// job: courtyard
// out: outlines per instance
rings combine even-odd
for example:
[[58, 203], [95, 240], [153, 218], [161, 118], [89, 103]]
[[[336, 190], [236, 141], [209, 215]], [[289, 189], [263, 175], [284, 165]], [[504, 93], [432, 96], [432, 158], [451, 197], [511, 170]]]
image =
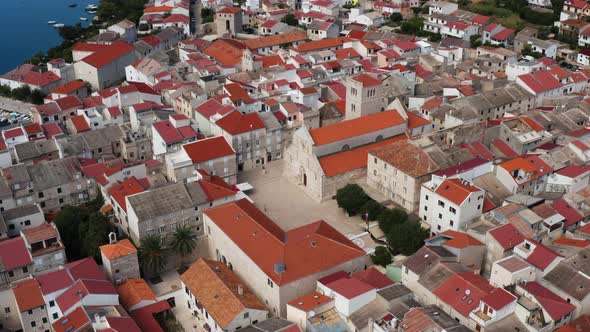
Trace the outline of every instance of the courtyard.
[[[273, 220], [279, 226], [286, 231], [320, 220], [324, 220], [367, 251], [377, 246], [365, 231], [366, 226], [365, 221], [358, 216], [350, 217], [341, 209], [337, 205], [336, 200], [330, 200], [320, 203], [314, 200], [295, 184], [291, 182], [282, 176], [282, 168], [285, 161], [281, 160], [267, 164], [265, 170], [259, 168], [243, 172], [238, 175], [238, 183], [247, 182], [255, 188], [247, 193], [257, 207]], [[380, 233], [376, 224], [371, 222], [371, 229], [373, 234]]]

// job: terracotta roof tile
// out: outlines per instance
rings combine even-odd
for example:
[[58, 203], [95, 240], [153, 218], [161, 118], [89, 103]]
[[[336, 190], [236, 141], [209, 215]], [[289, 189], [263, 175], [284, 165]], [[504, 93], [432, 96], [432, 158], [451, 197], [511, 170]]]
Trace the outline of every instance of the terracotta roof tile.
[[185, 272], [179, 277], [216, 323], [224, 330], [237, 316], [242, 314], [244, 310], [248, 309], [261, 310], [268, 310], [256, 296], [244, 283], [237, 275], [221, 262], [210, 260], [200, 258]]
[[[324, 221], [318, 221], [284, 232], [261, 211], [246, 199], [211, 208], [204, 212], [266, 275], [278, 285], [283, 285], [329, 269], [354, 259], [365, 256], [365, 252], [345, 236]], [[282, 266], [286, 267], [282, 273]]]
[[455, 179], [447, 179], [442, 182], [434, 191], [434, 192], [452, 202], [457, 205], [461, 205], [468, 197], [470, 194], [478, 192], [483, 192], [482, 190], [468, 183], [465, 183], [460, 179], [453, 178]]
[[217, 137], [209, 138], [183, 145], [183, 148], [191, 159], [194, 165], [202, 162], [236, 154], [233, 149], [221, 135]]
[[346, 120], [336, 124], [310, 130], [310, 134], [316, 146], [328, 144], [336, 142], [353, 137], [395, 126], [404, 125], [405, 121], [397, 111], [391, 110], [372, 114], [358, 118], [349, 120]]
[[401, 140], [390, 144], [373, 149], [369, 151], [370, 154], [410, 176], [416, 178], [430, 174], [440, 168], [438, 166], [423, 149], [411, 141], [407, 140]]
[[156, 296], [150, 287], [145, 280], [140, 278], [136, 279], [131, 278], [126, 280], [122, 283], [117, 286], [117, 293], [119, 294], [119, 298], [120, 302], [127, 311], [129, 309], [143, 301], [151, 301], [156, 302]]
[[137, 254], [137, 249], [128, 239], [124, 239], [112, 244], [108, 244], [104, 245], [99, 248], [101, 252], [107, 259], [112, 260], [116, 259], [133, 254]]
[[28, 279], [23, 281], [15, 283], [13, 286], [14, 297], [15, 297], [19, 310], [22, 313], [45, 305], [45, 303], [39, 284], [36, 279]]

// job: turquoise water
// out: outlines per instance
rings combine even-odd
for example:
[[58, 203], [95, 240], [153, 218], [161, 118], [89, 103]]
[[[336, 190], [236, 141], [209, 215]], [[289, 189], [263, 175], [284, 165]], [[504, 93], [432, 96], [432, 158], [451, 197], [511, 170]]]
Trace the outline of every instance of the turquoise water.
[[[100, 0], [0, 0], [0, 41], [2, 42], [0, 60], [0, 73], [5, 73], [40, 51], [44, 51], [61, 43], [61, 39], [56, 29], [46, 22], [52, 20], [69, 25], [80, 22], [86, 26], [93, 16], [85, 11], [86, 6], [90, 4], [98, 4]], [[88, 22], [82, 22], [79, 17], [88, 17]], [[74, 9], [67, 6], [73, 3], [78, 4]]]

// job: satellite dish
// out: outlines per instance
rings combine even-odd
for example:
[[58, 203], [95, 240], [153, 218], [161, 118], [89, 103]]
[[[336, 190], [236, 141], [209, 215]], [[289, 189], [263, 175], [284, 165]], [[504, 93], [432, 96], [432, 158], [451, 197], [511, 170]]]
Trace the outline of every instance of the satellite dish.
[[468, 289], [466, 289], [465, 292], [466, 295], [470, 295], [470, 290]]
[[308, 316], [311, 317], [315, 316], [315, 312], [312, 310], [308, 312]]

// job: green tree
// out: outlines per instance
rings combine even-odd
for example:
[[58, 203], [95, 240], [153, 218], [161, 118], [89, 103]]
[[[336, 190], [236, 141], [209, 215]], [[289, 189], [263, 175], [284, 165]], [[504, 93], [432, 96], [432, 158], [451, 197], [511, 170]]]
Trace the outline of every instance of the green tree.
[[473, 35], [471, 36], [470, 37], [470, 44], [471, 48], [476, 48], [481, 46], [482, 44], [481, 40], [480, 35]]
[[11, 90], [9, 86], [4, 85], [0, 85], [0, 96], [6, 97], [10, 97], [11, 95]]
[[195, 232], [193, 228], [188, 225], [184, 225], [182, 226], [177, 226], [173, 234], [170, 243], [170, 249], [175, 253], [181, 257], [180, 261], [182, 265], [182, 258], [185, 256], [190, 255], [197, 246], [197, 237]]
[[391, 15], [390, 13], [389, 20], [390, 22], [397, 23], [401, 22], [403, 19], [403, 17], [401, 13], [392, 13]]
[[139, 249], [139, 263], [144, 272], [150, 274], [156, 274], [160, 272], [165, 268], [167, 259], [167, 251], [161, 236], [156, 234], [146, 236], [141, 242], [141, 245]]
[[359, 212], [359, 214], [365, 221], [365, 216], [368, 215], [369, 219], [369, 221], [373, 221], [377, 220], [378, 216], [382, 213], [385, 208], [379, 203], [372, 199], [369, 199], [361, 208]]
[[34, 104], [39, 105], [44, 103], [44, 99], [45, 95], [41, 90], [37, 89], [36, 89], [32, 91], [30, 97], [30, 101]]
[[337, 202], [339, 207], [345, 209], [349, 215], [356, 215], [360, 210], [365, 203], [370, 199], [368, 196], [360, 186], [356, 184], [349, 184], [344, 187], [337, 190], [336, 197]]
[[99, 247], [108, 243], [108, 234], [116, 230], [107, 217], [102, 213], [98, 212], [94, 212], [89, 215], [87, 219], [81, 222], [79, 226], [79, 237], [82, 241], [81, 253], [82, 257], [92, 257], [99, 262], [101, 261], [101, 257]]
[[18, 100], [22, 101], [26, 101], [29, 100], [31, 94], [31, 90], [29, 86], [28, 85], [24, 85], [22, 86], [11, 90], [11, 97]]
[[408, 34], [415, 35], [421, 32], [422, 32], [423, 26], [423, 18], [416, 16], [402, 22], [400, 32], [404, 34]]
[[294, 14], [290, 13], [286, 14], [281, 20], [281, 22], [285, 23], [291, 26], [298, 26], [298, 21]]
[[374, 254], [370, 255], [371, 259], [374, 264], [379, 265], [385, 267], [391, 263], [392, 261], [392, 256], [388, 249], [384, 246], [376, 246]]
[[57, 214], [54, 222], [59, 231], [61, 239], [66, 249], [66, 253], [69, 261], [77, 260], [84, 257], [81, 251], [82, 239], [80, 236], [80, 224], [82, 220], [87, 220], [89, 215], [87, 210], [72, 206], [66, 206]]
[[402, 209], [398, 208], [392, 209], [384, 209], [381, 213], [377, 218], [379, 226], [384, 233], [387, 234], [390, 232], [394, 225], [400, 224], [407, 221], [408, 217], [406, 212]]
[[214, 16], [215, 12], [212, 10], [208, 8], [202, 8], [201, 13], [202, 24], [203, 23], [207, 23], [215, 21], [214, 20]]
[[411, 255], [424, 245], [424, 240], [428, 237], [429, 233], [428, 230], [422, 228], [418, 222], [405, 221], [405, 222], [393, 224], [390, 230], [386, 235], [387, 242], [389, 247], [395, 255], [396, 254]]

